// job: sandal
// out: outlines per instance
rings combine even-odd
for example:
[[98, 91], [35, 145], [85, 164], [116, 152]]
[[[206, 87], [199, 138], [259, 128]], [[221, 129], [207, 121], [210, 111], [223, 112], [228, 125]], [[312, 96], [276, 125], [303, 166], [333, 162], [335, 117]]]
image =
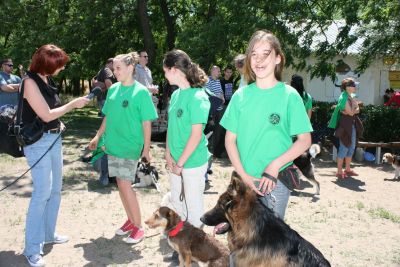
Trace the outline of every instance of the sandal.
[[348, 171], [345, 170], [344, 173], [348, 176], [359, 176], [359, 174], [358, 174], [352, 170]]

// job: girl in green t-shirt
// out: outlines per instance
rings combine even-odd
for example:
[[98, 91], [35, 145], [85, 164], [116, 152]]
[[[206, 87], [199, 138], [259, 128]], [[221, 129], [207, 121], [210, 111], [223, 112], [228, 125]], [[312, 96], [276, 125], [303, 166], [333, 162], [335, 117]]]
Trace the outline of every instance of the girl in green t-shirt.
[[[177, 85], [179, 88], [172, 93], [168, 111], [168, 122], [166, 152], [165, 156], [167, 165], [170, 171], [171, 202], [173, 207], [183, 220], [187, 218], [190, 223], [197, 227], [201, 227], [200, 217], [204, 214], [203, 196], [205, 184], [204, 177], [207, 170], [208, 160], [210, 154], [207, 147], [207, 140], [203, 132], [207, 121], [210, 107], [210, 103], [207, 95], [202, 88], [207, 81], [207, 77], [203, 70], [196, 64], [192, 62], [187, 54], [180, 50], [174, 50], [166, 53], [163, 62], [163, 68], [166, 78], [171, 85]], [[183, 182], [185, 200], [180, 200], [182, 185]]]
[[104, 106], [102, 110], [105, 116], [99, 129], [96, 135], [91, 141], [89, 145], [90, 150], [96, 149], [97, 145], [101, 136], [105, 133], [105, 151], [108, 157], [108, 162], [109, 176], [115, 176], [123, 205], [128, 219], [121, 228], [116, 231], [117, 235], [131, 234], [124, 241], [128, 243], [137, 243], [144, 239], [144, 231], [142, 227], [140, 208], [135, 192], [132, 190], [131, 185], [135, 178], [138, 160], [144, 157], [150, 163], [151, 121], [157, 118], [157, 114], [155, 109], [148, 89], [132, 78], [139, 58], [138, 53], [134, 52], [133, 53], [120, 55], [114, 58], [113, 66], [115, 76], [119, 82], [115, 83], [109, 88]]
[[[248, 85], [238, 90], [233, 96], [221, 121], [221, 125], [227, 130], [225, 140], [226, 148], [230, 159], [236, 171], [247, 185], [258, 194], [263, 196], [262, 200], [272, 209], [278, 217], [283, 218], [290, 194], [290, 191], [284, 183], [277, 178], [280, 171], [291, 165], [293, 160], [303, 153], [311, 144], [311, 134], [312, 128], [301, 98], [295, 89], [281, 82], [281, 75], [285, 60], [279, 41], [273, 34], [265, 31], [257, 31], [252, 37], [246, 52], [244, 72]], [[292, 137], [296, 136], [297, 140], [293, 143]]]

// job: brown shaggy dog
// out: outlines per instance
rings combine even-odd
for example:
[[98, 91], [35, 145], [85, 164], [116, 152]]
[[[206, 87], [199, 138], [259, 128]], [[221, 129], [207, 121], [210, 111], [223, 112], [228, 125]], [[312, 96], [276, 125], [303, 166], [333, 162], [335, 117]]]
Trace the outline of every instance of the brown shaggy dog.
[[228, 241], [231, 252], [231, 260], [235, 267], [249, 266], [254, 267], [286, 267], [290, 266], [295, 267], [303, 266], [312, 267], [327, 267], [331, 265], [324, 257], [320, 251], [294, 231], [282, 220], [276, 217], [271, 209], [267, 208], [259, 199], [257, 195], [240, 179], [238, 175], [234, 172], [232, 176], [231, 182], [226, 192], [221, 195], [215, 207], [203, 215], [201, 221], [207, 225], [216, 226], [216, 234], [222, 234], [228, 231]]
[[229, 251], [225, 246], [213, 237], [207, 234], [202, 230], [193, 226], [188, 222], [183, 222], [178, 214], [174, 211], [167, 207], [161, 207], [153, 213], [152, 217], [145, 222], [150, 228], [163, 227], [166, 235], [168, 236], [168, 241], [172, 248], [179, 253], [180, 266], [190, 267], [192, 260], [207, 263], [209, 267], [227, 267], [229, 264]]

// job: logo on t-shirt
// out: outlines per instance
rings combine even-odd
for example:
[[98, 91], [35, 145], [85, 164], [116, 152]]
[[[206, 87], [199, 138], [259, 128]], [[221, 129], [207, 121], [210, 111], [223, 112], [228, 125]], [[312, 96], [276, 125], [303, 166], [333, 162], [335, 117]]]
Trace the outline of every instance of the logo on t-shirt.
[[178, 109], [177, 112], [177, 117], [180, 118], [182, 116], [183, 112], [183, 110], [182, 109]]
[[279, 114], [276, 113], [272, 113], [269, 117], [269, 122], [274, 125], [275, 125], [279, 124], [280, 120], [280, 118]]

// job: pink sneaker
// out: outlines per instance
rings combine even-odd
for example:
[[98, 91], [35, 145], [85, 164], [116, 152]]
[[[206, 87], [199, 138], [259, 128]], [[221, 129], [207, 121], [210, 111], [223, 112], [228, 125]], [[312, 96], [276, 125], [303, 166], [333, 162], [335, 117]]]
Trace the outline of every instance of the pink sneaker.
[[129, 219], [128, 219], [121, 228], [120, 228], [116, 231], [116, 235], [124, 235], [128, 233], [134, 229], [134, 226]]
[[135, 244], [141, 242], [144, 238], [144, 230], [143, 228], [139, 228], [135, 226], [134, 227], [134, 228], [129, 236], [125, 240], [125, 242], [131, 244]]

